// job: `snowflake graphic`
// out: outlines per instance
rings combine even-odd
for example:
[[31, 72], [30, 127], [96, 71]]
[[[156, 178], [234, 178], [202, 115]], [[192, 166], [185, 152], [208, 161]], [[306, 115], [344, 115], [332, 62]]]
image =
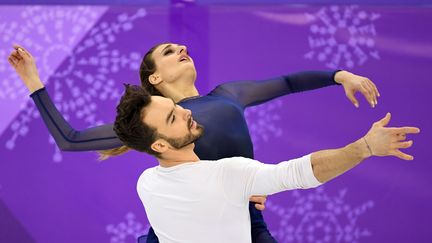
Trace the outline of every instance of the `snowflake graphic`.
[[367, 201], [360, 206], [355, 208], [346, 203], [344, 199], [348, 189], [341, 190], [338, 196], [332, 197], [325, 193], [323, 187], [319, 187], [312, 192], [306, 195], [302, 193], [302, 197], [298, 191], [292, 191], [294, 205], [288, 208], [275, 204], [269, 200], [266, 203], [266, 209], [280, 217], [279, 228], [272, 231], [272, 235], [280, 240], [280, 242], [312, 242], [316, 243], [331, 242], [357, 242], [363, 237], [371, 236], [371, 232], [366, 229], [362, 229], [357, 223], [358, 218], [375, 205], [372, 201]]
[[[115, 45], [117, 40], [117, 36], [134, 28], [133, 22], [139, 18], [146, 16], [146, 11], [140, 8], [136, 13], [132, 14], [123, 13], [118, 15], [116, 20], [111, 22], [102, 22], [90, 30], [88, 34], [72, 52], [70, 55], [62, 64], [50, 77], [51, 86], [54, 90], [52, 98], [56, 106], [67, 121], [73, 118], [83, 121], [87, 126], [95, 126], [105, 123], [98, 116], [98, 102], [105, 102], [109, 100], [116, 102], [120, 97], [122, 93], [121, 84], [123, 80], [119, 80], [126, 70], [135, 73], [139, 68], [141, 54], [137, 52], [124, 53], [117, 49]], [[38, 112], [33, 102], [27, 102], [24, 107], [23, 111], [11, 125], [12, 135], [6, 142], [7, 149], [14, 149], [16, 141], [19, 136], [25, 136], [29, 130], [28, 125], [31, 120], [39, 116]], [[56, 162], [60, 162], [63, 158], [58, 148], [54, 145], [55, 149], [53, 159]], [[50, 137], [48, 142], [55, 144], [54, 138]]]
[[116, 225], [110, 224], [106, 226], [106, 231], [110, 236], [110, 243], [117, 243], [136, 242], [139, 236], [143, 235], [147, 233], [150, 227], [149, 223], [145, 227], [140, 223], [135, 220], [135, 216], [132, 212], [128, 212], [125, 217], [126, 222], [121, 222]]
[[282, 106], [282, 100], [276, 100], [271, 102], [263, 104], [259, 106], [249, 107], [251, 108], [246, 109], [245, 114], [254, 147], [255, 150], [259, 148], [260, 143], [267, 142], [270, 138], [279, 137], [283, 134], [283, 129], [278, 126], [276, 122], [280, 120], [279, 112], [276, 111]]
[[306, 14], [306, 18], [311, 22], [309, 40], [310, 51], [304, 55], [305, 59], [314, 59], [325, 64], [329, 68], [335, 69], [338, 68], [352, 68], [357, 65], [361, 67], [369, 58], [380, 59], [379, 53], [375, 48], [375, 40], [376, 32], [374, 22], [381, 16], [376, 13], [369, 13], [361, 9], [357, 6], [332, 6], [321, 8], [316, 14]]
[[0, 23], [0, 44], [3, 48], [0, 52], [0, 74], [3, 78], [0, 82], [0, 99], [14, 99], [27, 96], [28, 92], [22, 82], [7, 61], [7, 57], [13, 43], [21, 44], [30, 50], [39, 65], [39, 73], [42, 80], [47, 80], [50, 75], [54, 72], [60, 60], [71, 53], [73, 45], [78, 41], [82, 34], [87, 32], [98, 18], [102, 8], [98, 7], [66, 7], [62, 6], [50, 7], [35, 6], [25, 8], [20, 13], [18, 19], [11, 21]]

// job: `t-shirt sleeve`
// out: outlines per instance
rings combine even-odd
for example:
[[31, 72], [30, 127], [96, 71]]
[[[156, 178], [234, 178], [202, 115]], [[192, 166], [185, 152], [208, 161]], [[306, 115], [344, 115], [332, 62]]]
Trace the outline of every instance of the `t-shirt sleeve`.
[[234, 100], [239, 103], [244, 107], [258, 105], [284, 95], [316, 89], [337, 84], [334, 80], [334, 76], [339, 70], [335, 71], [310, 71], [298, 72], [266, 80], [242, 81], [228, 82], [220, 85], [212, 92], [213, 94], [223, 96]]
[[56, 108], [44, 87], [32, 93], [31, 97], [35, 103], [39, 111], [44, 122], [59, 148], [64, 151], [90, 151], [111, 149], [122, 146], [123, 144], [118, 138], [114, 132], [112, 124], [97, 126], [79, 131], [74, 129], [64, 118], [57, 108]]
[[238, 157], [223, 160], [223, 170], [222, 177], [224, 185], [224, 190], [230, 201], [241, 203], [247, 202], [250, 196], [255, 195], [269, 195], [287, 190], [298, 189], [304, 189], [317, 187], [322, 184], [314, 177], [309, 154], [300, 158], [275, 164], [264, 164], [255, 160]]

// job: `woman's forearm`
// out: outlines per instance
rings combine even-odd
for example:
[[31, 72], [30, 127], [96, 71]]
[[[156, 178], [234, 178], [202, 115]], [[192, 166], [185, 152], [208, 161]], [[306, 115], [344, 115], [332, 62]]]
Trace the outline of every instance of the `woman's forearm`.
[[28, 81], [29, 82], [24, 82], [24, 83], [31, 94], [40, 89], [44, 88], [44, 84], [42, 82], [39, 78], [34, 78]]

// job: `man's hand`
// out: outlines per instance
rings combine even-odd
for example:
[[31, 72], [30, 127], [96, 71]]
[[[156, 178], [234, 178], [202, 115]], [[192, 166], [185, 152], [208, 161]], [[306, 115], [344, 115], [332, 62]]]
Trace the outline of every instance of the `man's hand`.
[[44, 87], [43, 83], [41, 82], [35, 62], [33, 56], [26, 50], [21, 46], [13, 45], [14, 51], [12, 51], [8, 58], [8, 60], [19, 76], [31, 93], [39, 89]]
[[249, 200], [251, 201], [249, 202], [254, 202], [256, 203], [255, 206], [256, 209], [261, 211], [265, 209], [265, 204], [267, 196], [251, 196]]
[[413, 156], [407, 154], [400, 151], [399, 149], [408, 148], [412, 146], [413, 142], [412, 140], [406, 141], [406, 134], [416, 134], [420, 132], [420, 129], [416, 127], [386, 127], [391, 119], [391, 114], [387, 113], [385, 117], [379, 121], [375, 122], [372, 127], [369, 131], [364, 138], [365, 142], [368, 147], [370, 154], [376, 156], [395, 156], [401, 159], [406, 160], [413, 160]]
[[335, 76], [335, 82], [339, 83], [339, 84], [343, 85], [347, 97], [358, 109], [359, 105], [359, 101], [355, 98], [355, 93], [358, 92], [362, 93], [371, 106], [371, 107], [375, 107], [377, 104], [377, 97], [381, 97], [375, 84], [369, 79], [365, 77], [359, 76], [346, 71], [338, 71]]
[[372, 156], [395, 156], [401, 159], [408, 160], [412, 160], [413, 156], [401, 152], [400, 149], [412, 147], [413, 141], [406, 141], [406, 134], [415, 134], [420, 132], [420, 129], [416, 127], [386, 127], [390, 121], [391, 116], [388, 112], [384, 118], [374, 123], [371, 128], [365, 136], [352, 143], [347, 145], [342, 148], [317, 151], [311, 154], [311, 162], [314, 175], [318, 181], [324, 183], [342, 174], [351, 169], [366, 159]]

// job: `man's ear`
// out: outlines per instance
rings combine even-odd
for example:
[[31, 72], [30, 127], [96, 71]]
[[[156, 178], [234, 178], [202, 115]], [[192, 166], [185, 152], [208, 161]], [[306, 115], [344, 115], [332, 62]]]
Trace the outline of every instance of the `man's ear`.
[[156, 85], [160, 83], [161, 81], [162, 83], [162, 79], [158, 73], [154, 73], [150, 75], [148, 79], [149, 79], [149, 81], [152, 85]]
[[151, 145], [151, 149], [157, 152], [162, 153], [163, 153], [168, 150], [169, 147], [167, 142], [165, 140], [161, 139], [158, 139]]

